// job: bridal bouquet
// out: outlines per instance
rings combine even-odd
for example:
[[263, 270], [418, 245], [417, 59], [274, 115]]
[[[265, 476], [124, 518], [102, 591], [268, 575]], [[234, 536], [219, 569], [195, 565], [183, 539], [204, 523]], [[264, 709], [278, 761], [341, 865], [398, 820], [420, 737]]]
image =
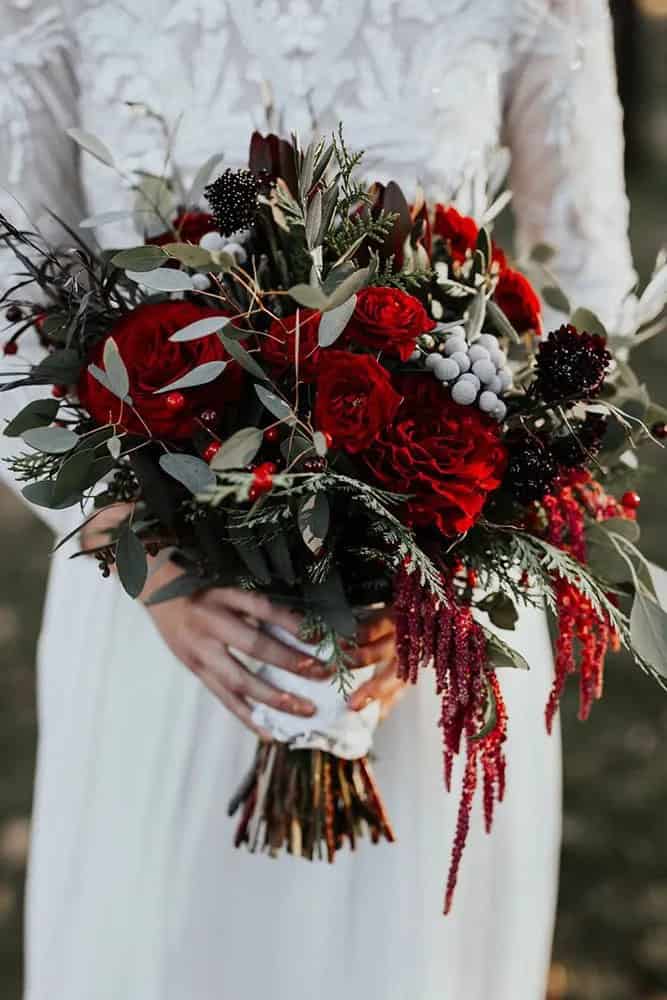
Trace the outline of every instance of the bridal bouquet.
[[[658, 603], [638, 542], [636, 480], [644, 446], [667, 437], [666, 412], [651, 402], [617, 346], [592, 311], [572, 308], [549, 276], [550, 247], [538, 246], [525, 266], [545, 286], [544, 297], [563, 314], [563, 325], [546, 333], [534, 287], [494, 241], [489, 230], [444, 204], [408, 203], [396, 184], [367, 186], [356, 179], [360, 156], [351, 154], [340, 135], [304, 148], [272, 136], [251, 138], [249, 169], [219, 171], [219, 158], [211, 158], [186, 190], [180, 173], [123, 175], [135, 194], [134, 216], [142, 244], [119, 250], [93, 250], [70, 228], [64, 250], [0, 217], [0, 241], [18, 258], [17, 282], [3, 296], [9, 329], [3, 352], [15, 358], [1, 388], [46, 387], [3, 430], [23, 443], [11, 465], [29, 501], [52, 509], [80, 506], [85, 524], [107, 505], [125, 503], [131, 513], [95, 555], [106, 576], [112, 565], [131, 597], [142, 593], [151, 556], [165, 549], [184, 571], [154, 602], [222, 585], [254, 589], [303, 613], [302, 643], [336, 669], [336, 686], [282, 674], [280, 682], [314, 699], [321, 711], [309, 722], [257, 705], [255, 719], [271, 732], [229, 808], [240, 813], [235, 842], [259, 850], [333, 859], [338, 847], [367, 833], [375, 840], [394, 837], [368, 758], [378, 709], [347, 712], [345, 696], [359, 682], [349, 669], [349, 651], [360, 620], [371, 608], [392, 606], [397, 632], [397, 674], [409, 683], [431, 669], [440, 696], [446, 784], [456, 755], [465, 754], [465, 770], [445, 906], [451, 905], [476, 787], [480, 782], [487, 829], [504, 789], [508, 721], [501, 690], [501, 670], [529, 666], [497, 632], [515, 628], [518, 603], [545, 603], [557, 618], [556, 671], [545, 720], [551, 726], [566, 679], [578, 674], [583, 719], [601, 693], [605, 653], [625, 644], [645, 671], [663, 681], [667, 616]], [[651, 333], [664, 304], [666, 265], [660, 260], [653, 280], [635, 306], [640, 338]], [[93, 136], [73, 130], [72, 138], [111, 169], [117, 169], [107, 148]], [[41, 361], [20, 365], [23, 335], [36, 329], [45, 349]], [[81, 225], [89, 230], [124, 217], [113, 207]], [[270, 678], [271, 664], [251, 664]]]

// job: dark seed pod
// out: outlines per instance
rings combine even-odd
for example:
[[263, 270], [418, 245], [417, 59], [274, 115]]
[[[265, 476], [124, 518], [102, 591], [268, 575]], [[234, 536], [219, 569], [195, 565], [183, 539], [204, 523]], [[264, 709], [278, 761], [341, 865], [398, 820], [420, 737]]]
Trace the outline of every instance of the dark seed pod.
[[233, 170], [227, 169], [216, 180], [206, 187], [204, 193], [211, 207], [220, 231], [226, 237], [250, 226], [254, 220], [258, 205], [259, 183], [255, 174], [246, 169]]

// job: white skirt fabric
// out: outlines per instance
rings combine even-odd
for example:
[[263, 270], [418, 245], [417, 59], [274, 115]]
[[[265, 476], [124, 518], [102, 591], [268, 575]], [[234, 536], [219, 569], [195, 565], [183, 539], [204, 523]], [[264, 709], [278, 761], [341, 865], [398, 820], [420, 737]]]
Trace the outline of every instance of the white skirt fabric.
[[334, 864], [252, 856], [231, 846], [234, 824], [226, 815], [227, 802], [252, 759], [255, 741], [166, 649], [147, 615], [86, 559], [69, 562], [64, 552], [55, 555], [38, 660], [40, 741], [28, 890], [26, 1000], [312, 1000], [543, 1000], [550, 951], [559, 855], [561, 778], [559, 737], [544, 734], [543, 711], [553, 668], [545, 616], [534, 610], [525, 611], [514, 639], [533, 666], [531, 673], [504, 670], [501, 678], [510, 714], [508, 789], [490, 837], [484, 833], [478, 803], [451, 917], [442, 917], [442, 898], [458, 802], [459, 769], [453, 794], [443, 791], [438, 702], [428, 673], [375, 735], [376, 770], [399, 841], [395, 845], [363, 843], [355, 853], [341, 851]]

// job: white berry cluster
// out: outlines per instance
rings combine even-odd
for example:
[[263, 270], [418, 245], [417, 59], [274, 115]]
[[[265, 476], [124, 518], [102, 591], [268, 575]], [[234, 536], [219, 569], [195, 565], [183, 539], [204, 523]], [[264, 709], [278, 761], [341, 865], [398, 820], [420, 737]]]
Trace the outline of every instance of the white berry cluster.
[[500, 422], [505, 418], [507, 408], [501, 397], [512, 385], [512, 376], [506, 365], [507, 357], [500, 348], [496, 337], [490, 334], [482, 334], [471, 344], [466, 343], [464, 327], [453, 327], [438, 351], [426, 354], [424, 361], [425, 365], [439, 381], [447, 384], [452, 398], [456, 403], [467, 406], [475, 404], [484, 412]]
[[[217, 231], [210, 231], [200, 239], [199, 246], [211, 252], [223, 252], [232, 255], [238, 264], [243, 264], [247, 259], [247, 254], [245, 249], [239, 241], [230, 241]], [[202, 273], [197, 273], [192, 276], [193, 286], [200, 291], [207, 291], [211, 286], [211, 282], [207, 275]]]

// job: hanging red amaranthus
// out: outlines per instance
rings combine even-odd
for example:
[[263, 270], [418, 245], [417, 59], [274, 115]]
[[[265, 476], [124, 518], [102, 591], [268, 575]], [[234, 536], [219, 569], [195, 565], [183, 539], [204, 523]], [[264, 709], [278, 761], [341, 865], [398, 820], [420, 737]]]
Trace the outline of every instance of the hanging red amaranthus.
[[[545, 712], [547, 730], [551, 732], [555, 715], [569, 675], [579, 672], [580, 684], [579, 720], [587, 720], [593, 703], [602, 696], [605, 657], [609, 648], [618, 649], [619, 637], [608, 617], [602, 614], [574, 584], [561, 576], [555, 574], [554, 581], [558, 626], [555, 661], [555, 675]], [[581, 563], [586, 564], [585, 515], [601, 521], [614, 517], [631, 517], [633, 513], [606, 493], [587, 473], [577, 473], [570, 481], [541, 501], [547, 517], [547, 540], [553, 545], [569, 553]]]
[[418, 573], [403, 565], [396, 578], [394, 607], [397, 636], [399, 674], [404, 680], [416, 683], [420, 666], [433, 666], [436, 679], [436, 690], [442, 700], [440, 721], [443, 739], [445, 785], [450, 789], [453, 759], [460, 752], [462, 738], [465, 739], [466, 763], [444, 903], [445, 914], [450, 911], [470, 822], [470, 817], [481, 766], [485, 823], [487, 833], [491, 828], [495, 803], [503, 798], [505, 783], [505, 759], [503, 749], [507, 727], [507, 715], [496, 675], [490, 670], [483, 630], [474, 619], [469, 605], [461, 601], [452, 576], [445, 581], [445, 600], [440, 600], [420, 582]]

